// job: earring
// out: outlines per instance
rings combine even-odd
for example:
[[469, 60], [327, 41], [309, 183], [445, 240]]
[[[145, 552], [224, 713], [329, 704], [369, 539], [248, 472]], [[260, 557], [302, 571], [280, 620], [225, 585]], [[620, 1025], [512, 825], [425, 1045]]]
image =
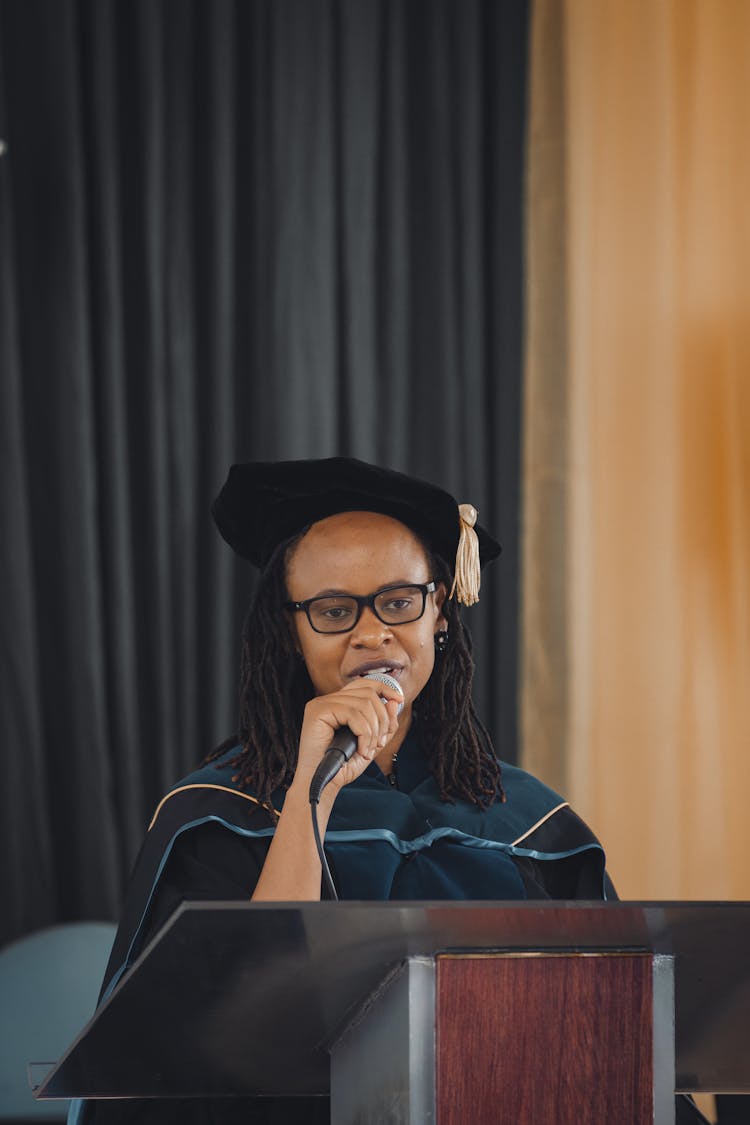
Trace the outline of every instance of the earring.
[[440, 630], [435, 635], [435, 641], [434, 639], [436, 654], [440, 655], [444, 654], [448, 644], [448, 634], [447, 630]]

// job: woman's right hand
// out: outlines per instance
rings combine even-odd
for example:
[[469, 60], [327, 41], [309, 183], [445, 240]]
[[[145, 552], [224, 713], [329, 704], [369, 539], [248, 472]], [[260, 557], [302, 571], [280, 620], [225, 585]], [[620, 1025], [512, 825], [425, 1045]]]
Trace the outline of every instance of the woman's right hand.
[[398, 729], [398, 712], [403, 702], [402, 692], [378, 680], [360, 676], [335, 692], [312, 698], [305, 708], [300, 740], [298, 761], [293, 785], [300, 784], [308, 789], [314, 773], [338, 729], [346, 725], [357, 738], [357, 748], [349, 761], [345, 763], [327, 788], [334, 790], [333, 795], [360, 775], [380, 752], [386, 748]]

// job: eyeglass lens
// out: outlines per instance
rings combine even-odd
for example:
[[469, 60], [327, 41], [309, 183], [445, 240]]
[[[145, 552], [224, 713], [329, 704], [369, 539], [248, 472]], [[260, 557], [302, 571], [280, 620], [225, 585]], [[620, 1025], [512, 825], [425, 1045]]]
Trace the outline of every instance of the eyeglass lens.
[[[309, 604], [308, 613], [313, 628], [320, 632], [342, 632], [354, 627], [359, 615], [359, 605], [357, 599], [352, 596], [342, 595], [333, 595], [313, 599]], [[388, 624], [402, 624], [416, 620], [424, 613], [425, 595], [423, 590], [414, 586], [404, 586], [383, 591], [374, 598], [373, 609], [380, 620]]]

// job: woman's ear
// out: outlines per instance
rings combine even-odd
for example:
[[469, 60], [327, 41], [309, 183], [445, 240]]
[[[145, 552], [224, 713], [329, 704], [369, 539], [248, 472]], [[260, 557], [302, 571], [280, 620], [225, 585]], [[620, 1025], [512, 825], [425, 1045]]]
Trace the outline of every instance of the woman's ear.
[[438, 583], [434, 594], [436, 607], [438, 611], [438, 616], [436, 622], [436, 631], [447, 630], [447, 619], [443, 611], [447, 597], [447, 588], [445, 584], [441, 582]]

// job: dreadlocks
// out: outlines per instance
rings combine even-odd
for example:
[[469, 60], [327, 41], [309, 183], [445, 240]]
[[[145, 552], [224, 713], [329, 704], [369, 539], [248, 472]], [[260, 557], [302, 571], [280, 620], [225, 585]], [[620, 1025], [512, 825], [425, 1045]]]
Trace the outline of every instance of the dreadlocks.
[[[252, 787], [262, 803], [270, 806], [273, 790], [290, 785], [295, 772], [304, 708], [315, 692], [301, 656], [297, 653], [282, 605], [289, 599], [286, 587], [286, 565], [306, 529], [291, 540], [279, 545], [262, 574], [243, 628], [241, 662], [239, 731], [205, 759], [212, 762], [238, 741], [243, 748], [230, 763], [236, 770], [232, 780], [242, 788]], [[489, 734], [475, 712], [471, 694], [474, 666], [470, 637], [463, 625], [458, 604], [447, 598], [442, 609], [449, 629], [449, 641], [444, 652], [436, 652], [434, 672], [414, 704], [442, 801], [463, 799], [484, 809], [498, 797], [504, 801], [500, 768]], [[425, 548], [435, 579], [450, 588], [449, 567]]]
[[[501, 769], [488, 731], [475, 712], [471, 691], [474, 669], [471, 639], [462, 622], [460, 608], [457, 601], [446, 599], [442, 611], [448, 626], [448, 642], [443, 653], [437, 652], [433, 673], [415, 703], [423, 736], [422, 742], [431, 758], [433, 773], [443, 801], [460, 798], [484, 808], [492, 804], [498, 796], [504, 802], [505, 796], [501, 781]], [[445, 583], [445, 565], [436, 571]]]

